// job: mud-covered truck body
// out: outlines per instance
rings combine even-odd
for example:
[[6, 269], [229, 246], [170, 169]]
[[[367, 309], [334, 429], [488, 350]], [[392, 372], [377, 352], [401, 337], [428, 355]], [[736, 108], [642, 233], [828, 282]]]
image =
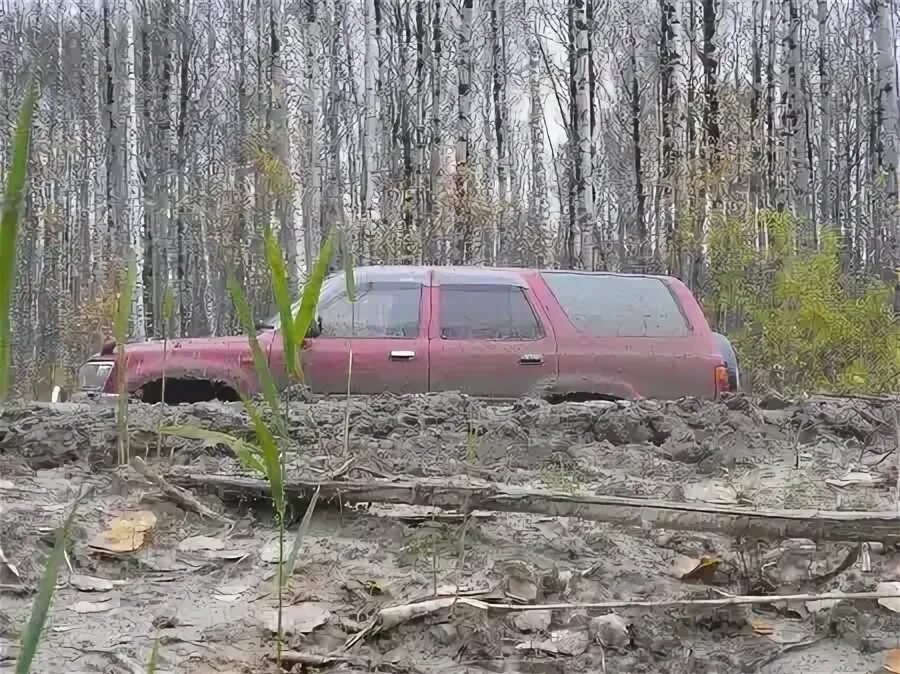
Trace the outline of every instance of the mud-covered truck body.
[[[339, 394], [347, 391], [352, 343], [352, 394], [403, 393], [457, 390], [480, 397], [538, 396], [556, 399], [714, 398], [729, 388], [728, 372], [721, 350], [696, 300], [683, 283], [671, 277], [571, 271], [454, 267], [373, 266], [356, 268], [357, 299], [352, 304], [347, 297], [342, 273], [329, 277], [322, 288], [316, 325], [306, 339], [301, 358], [306, 382], [314, 393]], [[161, 400], [164, 377], [166, 402], [177, 403], [213, 399], [235, 400], [240, 392], [255, 394], [259, 385], [246, 335], [142, 342], [125, 345], [126, 391], [152, 403]], [[112, 395], [116, 390], [114, 345], [109, 344], [80, 368], [80, 392], [90, 395]], [[261, 325], [257, 336], [280, 386], [288, 385], [278, 318]]]

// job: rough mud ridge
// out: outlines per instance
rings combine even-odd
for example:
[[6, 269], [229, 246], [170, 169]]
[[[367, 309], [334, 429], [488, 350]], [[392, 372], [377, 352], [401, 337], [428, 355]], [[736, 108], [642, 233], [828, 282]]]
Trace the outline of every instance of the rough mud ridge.
[[[805, 601], [789, 606], [596, 610], [560, 609], [491, 617], [463, 605], [400, 623], [346, 647], [383, 609], [449, 592], [488, 601], [524, 604], [593, 602], [630, 599], [715, 598], [731, 593], [860, 592], [900, 579], [900, 552], [885, 546], [860, 547], [799, 540], [734, 540], [726, 536], [617, 527], [574, 519], [477, 512], [471, 517], [401, 506], [342, 507], [321, 502], [302, 541], [297, 567], [286, 588], [288, 647], [308, 657], [294, 672], [579, 672], [704, 674], [740, 672], [880, 672], [900, 630], [900, 615], [872, 601], [827, 606]], [[536, 399], [494, 404], [453, 393], [414, 396], [386, 395], [351, 399], [349, 449], [342, 438], [347, 401], [325, 398], [292, 403], [289, 409], [288, 477], [319, 478], [354, 459], [342, 479], [478, 478], [544, 488], [769, 507], [895, 509], [897, 401], [822, 397], [791, 401], [734, 396], [721, 401], [547, 403]], [[128, 468], [115, 467], [117, 422], [110, 405], [31, 405], [4, 407], [0, 417], [0, 672], [12, 671], [19, 628], [25, 622], [55, 527], [80, 493], [90, 490], [79, 506], [74, 536], [35, 672], [140, 672], [159, 634], [163, 673], [271, 672], [275, 530], [269, 508], [197, 496], [231, 522], [205, 520], [171, 502]], [[133, 403], [128, 424], [132, 454], [146, 456], [159, 473], [241, 471], [226, 448], [169, 438], [159, 446], [158, 424], [195, 424], [253, 439], [251, 425], [240, 404], [207, 403], [170, 408]], [[134, 550], [109, 554], [91, 542], [112, 528], [116, 514], [151, 512], [154, 523]]]
[[[671, 402], [598, 402], [553, 404], [529, 398], [509, 404], [489, 403], [457, 393], [421, 395], [385, 395], [353, 398], [350, 403], [351, 449], [358, 461], [389, 472], [413, 475], [445, 475], [475, 466], [513, 480], [517, 470], [533, 470], [553, 458], [589, 461], [590, 454], [640, 447], [646, 459], [659, 458], [684, 464], [706, 473], [742, 460], [755, 461], [781, 443], [812, 445], [822, 440], [867, 452], [887, 451], [895, 433], [897, 404], [890, 401], [820, 397], [777, 405], [778, 409], [764, 409], [742, 394], [715, 403], [687, 399]], [[113, 464], [118, 433], [114, 406], [94, 404], [32, 405], [10, 406], [0, 411], [0, 460], [22, 461], [33, 470], [80, 462], [89, 466]], [[130, 443], [138, 454], [156, 450], [159, 424], [197, 425], [252, 438], [252, 426], [240, 403], [212, 402], [170, 407], [132, 403], [129, 414]], [[324, 398], [317, 401], [291, 404], [288, 415], [290, 437], [297, 454], [297, 468], [327, 452], [345, 448], [342, 433], [347, 403], [342, 398]], [[168, 449], [200, 451], [200, 443], [166, 439]]]

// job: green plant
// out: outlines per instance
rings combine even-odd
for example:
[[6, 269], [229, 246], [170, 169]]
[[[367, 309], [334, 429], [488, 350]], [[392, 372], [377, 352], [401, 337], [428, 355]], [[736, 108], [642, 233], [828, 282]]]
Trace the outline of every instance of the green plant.
[[[277, 630], [276, 659], [280, 665], [283, 642], [282, 618], [283, 614], [283, 591], [285, 580], [284, 532], [286, 513], [283, 456], [279, 442], [287, 436], [287, 424], [280, 405], [274, 376], [258, 340], [251, 308], [239, 284], [229, 275], [228, 288], [240, 322], [247, 335], [264, 400], [272, 416], [274, 432], [266, 425], [260, 412], [248, 396], [242, 394], [242, 402], [253, 424], [257, 442], [252, 443], [227, 434], [191, 426], [167, 426], [160, 429], [161, 434], [201, 440], [229, 446], [246, 468], [266, 478], [272, 496], [278, 531], [279, 548], [277, 578]], [[297, 314], [293, 316], [284, 261], [270, 228], [265, 230], [266, 252], [274, 294], [282, 321], [282, 339], [289, 376], [302, 381], [300, 353], [304, 339], [315, 317], [321, 290], [331, 259], [332, 235], [327, 238], [304, 288]], [[316, 492], [298, 532], [289, 560], [289, 570], [293, 569], [303, 536], [313, 512], [318, 493]]]
[[266, 355], [259, 343], [251, 308], [243, 291], [233, 275], [229, 274], [227, 281], [227, 286], [242, 328], [247, 334], [256, 373], [259, 380], [265, 402], [269, 407], [280, 434], [284, 435], [287, 431], [282, 414], [278, 396], [278, 391], [274, 376], [269, 367]]
[[150, 656], [148, 661], [146, 670], [147, 674], [156, 674], [159, 662], [159, 649], [160, 641], [158, 635], [154, 640]]
[[[712, 294], [706, 304], [718, 329], [727, 330], [739, 354], [743, 369], [755, 373], [758, 384], [796, 391], [825, 390], [841, 393], [882, 393], [896, 387], [900, 370], [900, 326], [892, 315], [890, 301], [891, 287], [876, 278], [851, 282], [843, 273], [838, 235], [830, 230], [821, 231], [817, 249], [805, 249], [797, 244], [799, 225], [788, 212], [764, 211], [736, 212], [714, 221], [708, 239]], [[768, 244], [760, 251], [754, 243], [759, 232]], [[777, 373], [775, 378], [762, 383], [762, 373]]]
[[[174, 313], [175, 303], [174, 292], [170, 286], [166, 286], [163, 293], [161, 318], [162, 320], [161, 330], [163, 339], [163, 355], [161, 385], [160, 401], [165, 405], [166, 397], [166, 367], [168, 351], [169, 324]], [[162, 426], [162, 417], [160, 417], [157, 428], [158, 433], [157, 454], [160, 455], [162, 450], [162, 440], [163, 436], [160, 430]]]
[[16, 662], [15, 674], [29, 674], [41, 639], [43, 630], [55, 590], [59, 569], [65, 556], [67, 543], [77, 507], [77, 503], [61, 527], [57, 529], [55, 543], [45, 568], [29, 621], [21, 637], [21, 649]]
[[345, 235], [341, 235], [341, 255], [343, 262], [346, 291], [347, 297], [351, 304], [351, 337], [348, 341], [348, 367], [344, 426], [344, 453], [349, 455], [349, 430], [353, 357], [353, 338], [355, 327], [355, 313], [356, 291], [355, 277], [353, 265], [353, 255]]
[[28, 169], [29, 148], [34, 114], [38, 97], [38, 88], [36, 80], [32, 79], [29, 83], [21, 106], [11, 146], [9, 163], [0, 223], [0, 401], [5, 400], [8, 394], [11, 359], [11, 310], [16, 279], [18, 222], [24, 198], [24, 192]]
[[129, 460], [128, 415], [128, 399], [125, 358], [129, 319], [132, 307], [133, 294], [137, 271], [135, 258], [131, 254], [129, 258], [125, 283], [118, 298], [114, 325], [113, 330], [116, 343], [117, 403], [117, 436], [118, 460], [121, 465], [127, 464]]

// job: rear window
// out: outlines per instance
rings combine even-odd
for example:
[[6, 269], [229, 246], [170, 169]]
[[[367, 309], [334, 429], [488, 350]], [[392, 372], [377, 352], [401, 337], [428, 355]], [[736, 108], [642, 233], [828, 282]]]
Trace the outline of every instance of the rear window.
[[637, 276], [597, 275], [544, 272], [542, 276], [565, 312], [576, 328], [582, 333], [602, 337], [685, 337], [690, 335], [690, 328], [668, 286], [659, 279]]

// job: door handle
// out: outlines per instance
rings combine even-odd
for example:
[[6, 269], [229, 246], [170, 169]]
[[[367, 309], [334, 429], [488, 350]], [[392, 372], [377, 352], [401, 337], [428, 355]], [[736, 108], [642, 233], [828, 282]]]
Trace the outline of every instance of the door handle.
[[390, 356], [391, 360], [404, 360], [406, 361], [414, 359], [415, 355], [414, 351], [395, 350], [390, 352]]
[[523, 364], [541, 364], [545, 361], [542, 354], [525, 354], [520, 357], [519, 362]]

